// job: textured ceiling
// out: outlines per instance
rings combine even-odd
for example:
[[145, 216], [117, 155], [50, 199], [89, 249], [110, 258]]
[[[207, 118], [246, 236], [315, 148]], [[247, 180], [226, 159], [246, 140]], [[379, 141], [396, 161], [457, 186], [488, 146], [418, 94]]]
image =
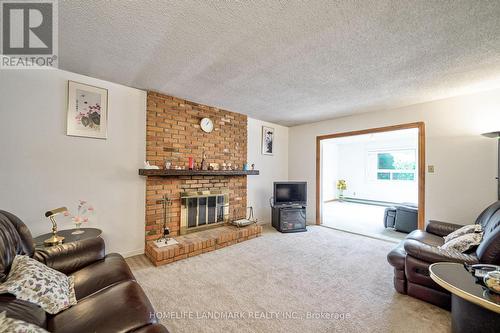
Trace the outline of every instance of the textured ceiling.
[[59, 38], [60, 68], [142, 89], [151, 89], [194, 101], [246, 114], [252, 117], [286, 125], [293, 125], [385, 108], [392, 108], [452, 96], [464, 92], [467, 87], [483, 81], [500, 79], [500, 1], [424, 1], [383, 0], [357, 1], [117, 1], [90, 0], [81, 1], [59, 1]]

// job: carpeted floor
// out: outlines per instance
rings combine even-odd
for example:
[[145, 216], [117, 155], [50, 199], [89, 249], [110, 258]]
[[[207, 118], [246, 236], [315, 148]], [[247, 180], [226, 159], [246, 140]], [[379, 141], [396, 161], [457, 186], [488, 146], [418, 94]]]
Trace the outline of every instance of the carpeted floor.
[[392, 241], [397, 243], [408, 235], [406, 233], [398, 232], [391, 228], [385, 228], [383, 223], [385, 207], [381, 206], [362, 204], [358, 203], [333, 201], [334, 202], [327, 202], [323, 204], [322, 219], [323, 225], [337, 229], [386, 240]]
[[153, 267], [143, 255], [127, 259], [138, 281], [142, 285], [156, 310], [161, 321], [172, 333], [183, 332], [389, 332], [450, 332], [450, 313], [432, 305], [395, 292], [392, 285], [393, 270], [386, 260], [386, 254], [395, 245], [387, 242], [317, 226], [310, 226], [307, 233], [281, 234], [266, 226], [263, 236], [246, 242], [160, 267]]

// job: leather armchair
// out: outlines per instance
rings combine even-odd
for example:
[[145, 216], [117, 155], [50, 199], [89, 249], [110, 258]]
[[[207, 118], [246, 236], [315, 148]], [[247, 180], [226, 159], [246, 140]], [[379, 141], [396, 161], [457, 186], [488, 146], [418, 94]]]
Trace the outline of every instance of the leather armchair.
[[418, 209], [415, 205], [408, 203], [404, 203], [399, 205], [391, 207], [386, 208], [384, 214], [384, 226], [387, 228], [391, 227], [398, 231], [408, 233], [416, 229], [418, 225]]
[[105, 248], [104, 239], [100, 238], [88, 239], [71, 243], [53, 246], [42, 250], [37, 250], [32, 257], [46, 265], [67, 275], [75, 272], [97, 261], [105, 259]]
[[157, 322], [152, 305], [135, 279], [124, 259], [118, 254], [105, 254], [105, 244], [102, 238], [91, 239], [60, 245], [41, 250], [34, 248], [30, 231], [22, 221], [13, 214], [0, 210], [0, 283], [5, 281], [15, 255], [27, 255], [54, 269], [74, 277], [74, 282], [77, 304], [55, 315], [47, 315], [41, 308], [30, 302], [18, 300], [11, 294], [0, 295], [0, 312], [6, 311], [8, 317], [19, 319], [39, 326], [51, 332], [123, 332], [168, 333], [165, 327]]
[[418, 207], [408, 204], [404, 204], [396, 206], [396, 212], [395, 223], [394, 227], [396, 230], [408, 233], [413, 231], [418, 228]]
[[484, 210], [474, 223], [481, 224], [484, 232], [482, 241], [478, 248], [468, 253], [442, 249], [439, 247], [445, 243], [443, 237], [463, 226], [460, 225], [432, 220], [428, 224], [425, 231], [417, 230], [412, 232], [397, 246], [387, 256], [388, 261], [394, 268], [394, 287], [398, 292], [415, 297], [444, 308], [449, 309], [451, 300], [449, 292], [437, 285], [430, 277], [428, 268], [432, 263], [441, 262], [452, 262], [473, 264], [480, 263], [500, 264], [500, 201], [497, 201]]

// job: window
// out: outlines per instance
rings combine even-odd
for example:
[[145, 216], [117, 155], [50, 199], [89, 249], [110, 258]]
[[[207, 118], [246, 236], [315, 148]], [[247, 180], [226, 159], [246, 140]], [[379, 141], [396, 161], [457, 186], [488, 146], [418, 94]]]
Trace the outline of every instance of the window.
[[370, 179], [381, 181], [416, 181], [416, 149], [402, 149], [400, 150], [372, 151], [368, 151], [368, 174]]

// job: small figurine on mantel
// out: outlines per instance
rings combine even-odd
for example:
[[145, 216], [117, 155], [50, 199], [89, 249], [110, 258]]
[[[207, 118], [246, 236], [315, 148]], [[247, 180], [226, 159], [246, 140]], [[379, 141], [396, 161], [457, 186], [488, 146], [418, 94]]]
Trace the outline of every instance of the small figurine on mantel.
[[201, 164], [201, 170], [208, 170], [208, 165], [206, 160], [206, 156], [205, 152], [203, 152]]
[[223, 171], [227, 170], [226, 163], [222, 163], [222, 170], [225, 170]]
[[155, 165], [151, 165], [149, 161], [145, 161], [144, 164], [144, 169], [156, 170], [160, 168], [159, 167]]
[[251, 170], [255, 170], [255, 164], [251, 164]]

